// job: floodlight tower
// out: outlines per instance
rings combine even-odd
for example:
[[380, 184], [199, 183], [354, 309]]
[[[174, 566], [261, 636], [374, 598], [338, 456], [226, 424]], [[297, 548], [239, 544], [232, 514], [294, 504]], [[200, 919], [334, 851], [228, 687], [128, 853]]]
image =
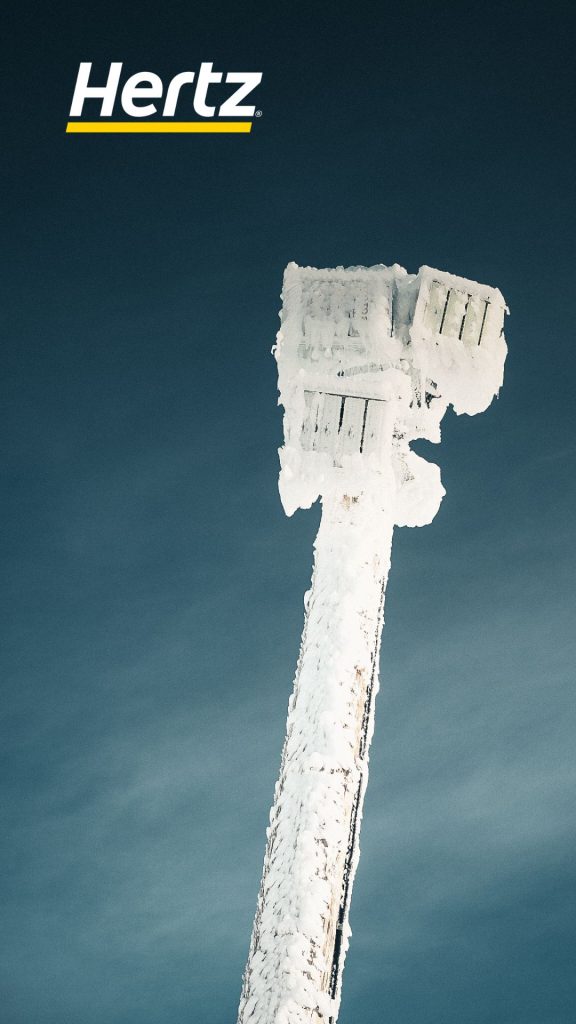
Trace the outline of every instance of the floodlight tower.
[[281, 451], [280, 495], [287, 515], [322, 498], [322, 518], [316, 542], [312, 586], [305, 599], [306, 616], [281, 765], [269, 826], [262, 881], [239, 1009], [239, 1024], [332, 1024], [337, 1020], [343, 967], [349, 936], [348, 916], [353, 882], [359, 856], [359, 835], [373, 723], [385, 594], [394, 525], [422, 526], [434, 518], [444, 493], [438, 468], [409, 450], [414, 438], [440, 441], [440, 421], [450, 403], [458, 414], [483, 412], [501, 386], [506, 348], [503, 333], [505, 302], [498, 290], [425, 267], [412, 276], [399, 266], [319, 270], [290, 264], [285, 271], [280, 329], [275, 350], [286, 441]]

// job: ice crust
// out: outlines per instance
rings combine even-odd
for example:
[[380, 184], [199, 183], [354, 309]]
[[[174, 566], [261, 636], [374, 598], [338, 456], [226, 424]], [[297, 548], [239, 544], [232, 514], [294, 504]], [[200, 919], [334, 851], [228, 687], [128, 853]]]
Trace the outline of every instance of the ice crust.
[[324, 499], [322, 522], [315, 544], [315, 565], [311, 590], [306, 597], [307, 614], [293, 694], [289, 702], [286, 740], [267, 836], [267, 850], [239, 1016], [241, 1024], [308, 1024], [336, 1020], [339, 1001], [341, 969], [334, 971], [334, 949], [345, 876], [348, 880], [339, 959], [343, 965], [349, 937], [347, 909], [359, 854], [358, 841], [351, 843], [351, 823], [354, 816], [356, 837], [359, 832], [368, 765], [368, 749], [373, 727], [374, 700], [378, 687], [378, 654], [393, 525], [387, 512], [367, 498], [363, 501]]
[[[368, 487], [378, 487], [374, 474], [381, 478], [380, 487], [394, 506], [394, 520], [397, 525], [421, 526], [432, 520], [444, 495], [439, 469], [409, 450], [410, 442], [418, 438], [440, 442], [440, 422], [449, 404], [458, 413], [474, 414], [485, 410], [500, 388], [507, 349], [503, 334], [505, 303], [499, 290], [426, 267], [411, 276], [400, 266], [320, 270], [288, 264], [284, 278], [281, 326], [274, 351], [278, 365], [280, 402], [284, 407], [284, 445], [280, 450], [280, 495], [289, 516], [299, 507], [307, 508], [321, 495], [357, 489], [365, 480]], [[327, 399], [333, 405], [336, 396], [345, 398], [363, 416], [362, 402], [368, 401], [368, 415], [375, 413], [375, 435], [361, 453], [353, 436], [334, 423], [331, 435], [319, 436], [318, 423], [310, 425], [309, 395], [321, 395], [321, 428]]]
[[316, 542], [312, 586], [305, 599], [305, 623], [293, 693], [289, 702], [286, 740], [269, 824], [263, 874], [239, 1010], [239, 1024], [332, 1024], [337, 1020], [343, 966], [350, 933], [348, 919], [352, 887], [359, 856], [359, 835], [378, 680], [379, 650], [394, 525], [423, 525], [433, 519], [444, 493], [438, 468], [408, 448], [414, 438], [440, 441], [440, 421], [450, 403], [458, 414], [483, 411], [501, 386], [506, 348], [502, 328], [506, 307], [499, 291], [425, 267], [410, 276], [400, 266], [320, 270], [289, 265], [285, 271], [281, 323], [274, 352], [278, 363], [280, 402], [284, 407], [285, 444], [281, 450], [280, 494], [288, 515], [322, 497], [322, 519]]

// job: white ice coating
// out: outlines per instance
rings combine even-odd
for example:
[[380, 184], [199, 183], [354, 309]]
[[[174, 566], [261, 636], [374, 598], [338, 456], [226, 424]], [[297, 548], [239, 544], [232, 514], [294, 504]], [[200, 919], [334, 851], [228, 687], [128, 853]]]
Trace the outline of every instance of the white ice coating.
[[423, 525], [433, 520], [443, 495], [439, 469], [409, 450], [410, 442], [418, 438], [440, 442], [440, 421], [450, 403], [457, 413], [475, 414], [486, 409], [502, 384], [506, 346], [502, 330], [506, 306], [500, 291], [426, 267], [411, 276], [400, 266], [320, 270], [290, 264], [285, 271], [281, 323], [275, 350], [279, 373], [280, 402], [284, 407], [285, 446], [281, 449], [280, 495], [289, 516], [299, 507], [307, 508], [321, 495], [358, 489], [366, 477], [378, 473], [397, 525]]
[[285, 273], [281, 322], [275, 353], [279, 369], [280, 402], [284, 405], [285, 446], [281, 449], [280, 491], [287, 514], [322, 497], [322, 519], [316, 542], [312, 589], [306, 596], [306, 617], [279, 778], [268, 830], [263, 876], [239, 1010], [239, 1024], [332, 1024], [337, 1020], [343, 967], [349, 936], [348, 917], [352, 887], [359, 856], [359, 835], [373, 723], [385, 594], [394, 525], [424, 525], [434, 517], [444, 493], [438, 468], [409, 450], [410, 441], [420, 437], [440, 441], [440, 421], [448, 405], [471, 415], [486, 408], [502, 383], [506, 346], [502, 332], [505, 304], [499, 291], [425, 267], [412, 276], [398, 266], [323, 270], [288, 265]]

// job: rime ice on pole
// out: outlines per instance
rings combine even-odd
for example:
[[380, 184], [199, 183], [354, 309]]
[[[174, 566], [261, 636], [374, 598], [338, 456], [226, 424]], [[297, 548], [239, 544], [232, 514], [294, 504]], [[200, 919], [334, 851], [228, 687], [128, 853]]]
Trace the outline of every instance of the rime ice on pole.
[[385, 594], [394, 525], [423, 526], [434, 518], [444, 494], [439, 469], [410, 450], [410, 442], [420, 437], [439, 443], [441, 419], [450, 403], [457, 413], [475, 414], [486, 409], [502, 384], [506, 346], [503, 334], [505, 303], [499, 290], [425, 267], [412, 276], [399, 266], [319, 270], [290, 264], [285, 271], [281, 325], [274, 351], [278, 363], [280, 402], [284, 407], [285, 444], [280, 450], [280, 493], [287, 515], [322, 498], [322, 519], [315, 545], [315, 564], [311, 590], [306, 596], [306, 617], [293, 694], [289, 703], [287, 733], [270, 821], [262, 882], [240, 1004], [239, 1024], [333, 1024], [337, 1020], [343, 965], [349, 938], [348, 916], [353, 881], [359, 855], [359, 835], [373, 723]]

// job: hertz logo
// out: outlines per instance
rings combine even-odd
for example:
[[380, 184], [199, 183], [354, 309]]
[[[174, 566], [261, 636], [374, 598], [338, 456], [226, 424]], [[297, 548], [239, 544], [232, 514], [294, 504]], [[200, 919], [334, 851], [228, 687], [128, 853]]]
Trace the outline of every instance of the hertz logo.
[[[127, 79], [121, 89], [120, 102], [125, 115], [134, 120], [82, 120], [85, 100], [101, 100], [100, 119], [111, 118], [116, 103], [123, 67], [122, 62], [112, 62], [105, 85], [90, 84], [92, 62], [81, 62], [79, 69], [69, 116], [80, 119], [67, 121], [66, 133], [180, 133], [184, 132], [245, 133], [252, 131], [252, 119], [256, 113], [256, 107], [242, 103], [261, 82], [262, 72], [213, 72], [213, 63], [202, 63], [198, 71], [183, 71], [172, 78], [166, 89], [159, 75], [148, 71], [138, 72]], [[189, 121], [168, 120], [175, 117], [183, 87], [194, 86], [191, 106], [198, 119]], [[208, 92], [223, 82], [237, 87], [230, 92], [217, 107]], [[188, 97], [181, 103], [190, 109], [190, 95], [187, 87]], [[166, 120], [138, 120], [156, 115]], [[158, 106], [151, 100], [164, 100]]]

